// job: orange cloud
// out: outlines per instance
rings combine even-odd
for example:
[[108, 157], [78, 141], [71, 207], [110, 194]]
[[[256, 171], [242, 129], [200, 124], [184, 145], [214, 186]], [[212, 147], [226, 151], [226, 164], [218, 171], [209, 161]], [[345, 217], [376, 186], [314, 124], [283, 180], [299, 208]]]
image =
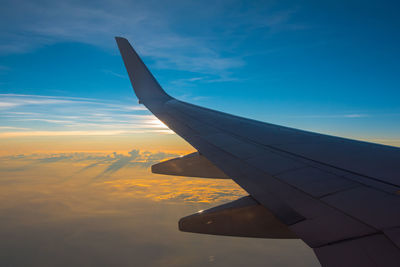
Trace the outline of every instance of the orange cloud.
[[[200, 203], [227, 202], [245, 195], [244, 191], [231, 180], [221, 179], [213, 179], [191, 178], [157, 175], [151, 173], [149, 167], [159, 161], [180, 155], [163, 152], [153, 152], [133, 150], [125, 154], [115, 152], [107, 154], [101, 153], [85, 153], [81, 152], [69, 153], [35, 154], [6, 156], [0, 158], [4, 164], [0, 171], [5, 177], [10, 174], [10, 181], [17, 176], [27, 177], [41, 181], [42, 185], [36, 184], [32, 189], [39, 191], [43, 190], [58, 191], [62, 196], [66, 190], [70, 192], [81, 191], [84, 187], [88, 192], [93, 191], [110, 198], [143, 199], [154, 201], [166, 201]], [[49, 177], [41, 177], [42, 173], [50, 174], [52, 183], [47, 184]]]

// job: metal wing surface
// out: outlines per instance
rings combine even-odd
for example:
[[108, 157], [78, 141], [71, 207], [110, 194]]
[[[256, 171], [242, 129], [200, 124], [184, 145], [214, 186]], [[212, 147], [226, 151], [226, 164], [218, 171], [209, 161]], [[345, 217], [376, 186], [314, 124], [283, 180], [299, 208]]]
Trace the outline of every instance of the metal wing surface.
[[[342, 138], [285, 127], [243, 118], [197, 106], [177, 100], [165, 93], [126, 39], [117, 36], [116, 40], [133, 87], [140, 103], [144, 104], [152, 113], [176, 133], [197, 149], [198, 153], [239, 185], [248, 192], [253, 202], [262, 206], [270, 215], [263, 217], [277, 219], [274, 223], [286, 237], [292, 236], [289, 231], [313, 248], [322, 266], [400, 266], [400, 148], [393, 147]], [[280, 234], [265, 233], [262, 237], [275, 237]], [[240, 232], [246, 235], [241, 224]], [[212, 234], [220, 228], [214, 228]], [[239, 203], [250, 203], [246, 200]], [[288, 230], [283, 230], [282, 225]]]

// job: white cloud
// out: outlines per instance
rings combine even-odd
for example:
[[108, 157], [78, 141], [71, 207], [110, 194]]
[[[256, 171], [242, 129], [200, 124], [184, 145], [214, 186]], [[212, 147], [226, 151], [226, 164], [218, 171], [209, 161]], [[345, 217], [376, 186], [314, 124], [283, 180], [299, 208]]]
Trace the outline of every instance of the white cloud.
[[131, 110], [135, 111], [142, 110], [148, 110], [143, 106], [125, 106], [124, 109], [127, 110]]
[[163, 160], [180, 156], [181, 155], [164, 152], [156, 152], [142, 151], [137, 149], [133, 149], [126, 154], [115, 152], [105, 154], [105, 153], [82, 152], [68, 153], [53, 153], [49, 154], [43, 153], [11, 155], [0, 157], [0, 159], [14, 159], [30, 161], [41, 163], [51, 163], [63, 161], [76, 162], [87, 162], [87, 165], [80, 170], [83, 171], [102, 164], [106, 169], [98, 176], [109, 175], [125, 167], [134, 166], [148, 167], [162, 160]]
[[347, 114], [343, 115], [343, 117], [348, 118], [356, 118], [367, 117], [367, 115], [363, 114]]
[[17, 103], [7, 102], [0, 102], [0, 108], [8, 108], [18, 106], [18, 105]]
[[313, 119], [314, 118], [316, 119], [321, 118], [325, 118], [329, 119], [329, 118], [333, 119], [342, 118], [364, 118], [370, 116], [367, 114], [361, 114], [353, 113], [351, 114], [326, 114], [310, 115], [306, 115], [292, 116], [290, 117], [297, 118], [309, 118]]
[[8, 126], [0, 126], [0, 130], [28, 130], [29, 128], [18, 127]]
[[0, 105], [3, 109], [0, 121], [0, 137], [47, 136], [65, 136], [92, 135], [115, 135], [153, 132], [152, 133], [168, 134], [173, 133], [167, 127], [154, 116], [140, 106], [136, 106], [115, 101], [103, 101], [94, 99], [78, 98], [69, 98], [50, 96], [22, 95], [11, 94], [2, 94], [0, 97], [0, 103], [7, 103], [7, 105]]
[[102, 72], [108, 74], [119, 78], [126, 79], [128, 78], [128, 76], [124, 74], [120, 74], [110, 70], [102, 70]]
[[128, 134], [149, 133], [172, 134], [174, 133], [169, 130], [108, 130], [110, 131], [102, 130], [97, 131], [95, 130], [88, 130], [86, 131], [29, 131], [7, 132], [0, 132], [0, 138], [20, 137], [45, 136], [102, 136], [117, 135]]

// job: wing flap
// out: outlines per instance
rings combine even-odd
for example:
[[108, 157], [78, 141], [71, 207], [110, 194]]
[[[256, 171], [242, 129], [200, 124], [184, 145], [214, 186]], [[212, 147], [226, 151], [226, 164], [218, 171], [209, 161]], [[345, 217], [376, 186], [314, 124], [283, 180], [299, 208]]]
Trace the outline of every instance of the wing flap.
[[276, 177], [297, 188], [302, 191], [307, 193], [314, 197], [319, 198], [338, 192], [360, 186], [360, 184], [348, 179], [341, 177], [329, 172], [323, 171], [314, 167], [308, 166], [304, 168], [296, 169], [281, 173], [277, 174]]
[[353, 189], [330, 195], [323, 198], [321, 200], [341, 210], [346, 213], [351, 214], [355, 217], [372, 226], [382, 230], [400, 226], [400, 198], [396, 195], [392, 195], [366, 187], [358, 187]]
[[247, 196], [226, 204], [182, 218], [179, 222], [179, 230], [186, 232], [199, 233], [217, 235], [249, 237], [286, 239], [298, 238], [286, 225], [281, 222], [269, 211], [264, 207], [258, 203], [251, 197]]
[[168, 160], [163, 162], [158, 163], [152, 166], [151, 169], [153, 173], [171, 175], [183, 176], [190, 177], [213, 178], [226, 179], [230, 179], [229, 177], [208, 160], [208, 159], [197, 152], [185, 156]]
[[383, 234], [377, 234], [352, 240], [348, 240], [343, 242], [328, 245], [318, 248], [313, 249], [319, 260], [324, 267], [352, 267], [356, 266], [371, 267], [392, 267], [399, 266], [400, 256], [397, 246], [396, 248]]

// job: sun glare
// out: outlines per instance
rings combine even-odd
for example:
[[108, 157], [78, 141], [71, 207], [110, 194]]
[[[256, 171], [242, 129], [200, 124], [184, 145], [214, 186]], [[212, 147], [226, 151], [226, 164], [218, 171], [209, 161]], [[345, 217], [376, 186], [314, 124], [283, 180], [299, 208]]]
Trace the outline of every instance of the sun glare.
[[154, 126], [154, 127], [159, 128], [168, 129], [168, 128], [163, 122], [156, 118], [152, 119], [145, 122], [147, 123]]

